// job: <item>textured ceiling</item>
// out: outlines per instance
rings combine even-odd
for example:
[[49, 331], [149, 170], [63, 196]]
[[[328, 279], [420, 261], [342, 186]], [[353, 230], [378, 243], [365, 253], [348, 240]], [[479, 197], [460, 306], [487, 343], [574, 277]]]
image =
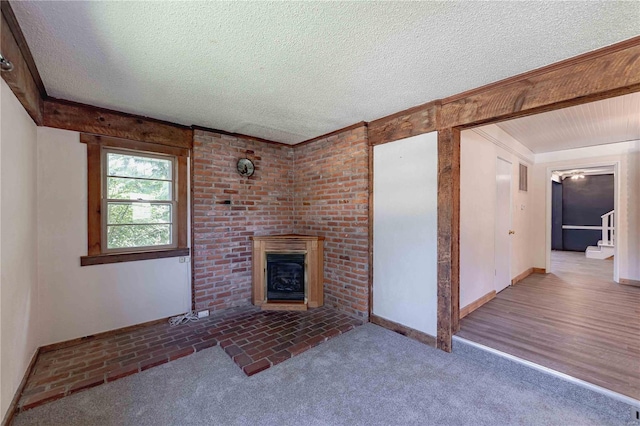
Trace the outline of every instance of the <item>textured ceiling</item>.
[[540, 153], [635, 140], [640, 140], [640, 92], [627, 95], [516, 119], [496, 124], [503, 130], [508, 133], [536, 154]]
[[369, 121], [435, 99], [445, 97], [635, 36], [640, 34], [640, 2], [272, 2], [54, 2], [12, 1], [12, 5], [31, 49], [49, 95], [185, 124], [195, 124], [290, 143], [294, 143], [364, 120]]

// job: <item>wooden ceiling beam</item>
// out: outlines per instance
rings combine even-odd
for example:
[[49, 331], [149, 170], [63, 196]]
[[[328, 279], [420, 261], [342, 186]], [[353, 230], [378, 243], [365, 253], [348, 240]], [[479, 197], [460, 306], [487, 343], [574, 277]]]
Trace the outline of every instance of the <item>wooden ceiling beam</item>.
[[491, 122], [495, 122], [586, 103], [602, 99], [640, 91], [640, 36], [624, 42], [555, 64], [476, 90], [464, 97], [457, 96], [442, 101], [441, 119], [438, 123], [438, 128], [465, 127]]
[[[13, 64], [13, 70], [1, 72], [2, 77], [11, 89], [35, 123], [41, 126], [43, 119], [43, 96], [47, 96], [43, 85], [30, 52], [11, 9], [7, 1], [1, 1], [1, 19], [0, 30], [1, 34], [0, 51], [5, 58]], [[35, 71], [35, 76], [32, 72], [32, 67]]]
[[137, 141], [153, 143], [181, 148], [191, 149], [193, 141], [193, 130], [189, 127], [122, 112], [111, 110], [64, 100], [49, 98], [44, 101], [44, 126], [113, 137]]
[[8, 0], [1, 0], [0, 5], [2, 14], [0, 51], [13, 65], [13, 71], [2, 72], [2, 76], [27, 112], [38, 126], [45, 126], [101, 135], [190, 149], [193, 141], [193, 130], [189, 127], [140, 116], [52, 98], [48, 96], [23, 33]]
[[607, 47], [590, 52], [440, 100], [436, 100], [369, 122], [369, 140], [371, 145], [377, 145], [437, 130], [457, 127], [466, 128], [549, 111], [640, 91], [640, 35]]
[[369, 141], [370, 145], [376, 145], [417, 135], [430, 132], [436, 130], [437, 126], [437, 117], [441, 102], [437, 100], [396, 113], [373, 121], [369, 123], [368, 128]]
[[0, 0], [0, 7], [7, 23], [20, 50], [39, 91], [43, 99], [47, 96], [46, 90], [25, 37], [19, 25], [18, 21], [8, 0]]

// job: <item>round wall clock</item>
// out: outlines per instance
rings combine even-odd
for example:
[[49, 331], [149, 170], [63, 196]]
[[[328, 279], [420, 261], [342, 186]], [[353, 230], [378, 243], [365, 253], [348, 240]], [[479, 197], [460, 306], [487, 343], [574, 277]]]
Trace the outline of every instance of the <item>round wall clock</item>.
[[242, 158], [238, 160], [237, 165], [237, 170], [240, 175], [247, 177], [252, 176], [255, 170], [254, 165], [252, 161], [246, 158]]

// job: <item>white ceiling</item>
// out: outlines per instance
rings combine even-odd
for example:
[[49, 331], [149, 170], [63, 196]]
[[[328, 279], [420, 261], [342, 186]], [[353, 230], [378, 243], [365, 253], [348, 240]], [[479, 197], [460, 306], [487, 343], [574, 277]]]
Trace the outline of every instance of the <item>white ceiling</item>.
[[640, 92], [618, 97], [525, 117], [503, 122], [497, 124], [501, 129], [508, 133], [536, 154], [605, 144], [636, 140], [640, 140]]
[[125, 2], [57, 2], [11, 1], [49, 95], [185, 124], [196, 124], [292, 144], [357, 122], [372, 120], [416, 105], [473, 88], [611, 44], [640, 34], [640, 2], [538, 2]]

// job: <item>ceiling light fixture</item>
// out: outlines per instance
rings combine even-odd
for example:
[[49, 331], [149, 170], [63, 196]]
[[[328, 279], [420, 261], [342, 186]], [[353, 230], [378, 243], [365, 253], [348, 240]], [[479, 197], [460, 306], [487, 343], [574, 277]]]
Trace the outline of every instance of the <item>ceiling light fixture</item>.
[[3, 72], [9, 72], [13, 70], [14, 65], [1, 54], [0, 55], [0, 70]]

